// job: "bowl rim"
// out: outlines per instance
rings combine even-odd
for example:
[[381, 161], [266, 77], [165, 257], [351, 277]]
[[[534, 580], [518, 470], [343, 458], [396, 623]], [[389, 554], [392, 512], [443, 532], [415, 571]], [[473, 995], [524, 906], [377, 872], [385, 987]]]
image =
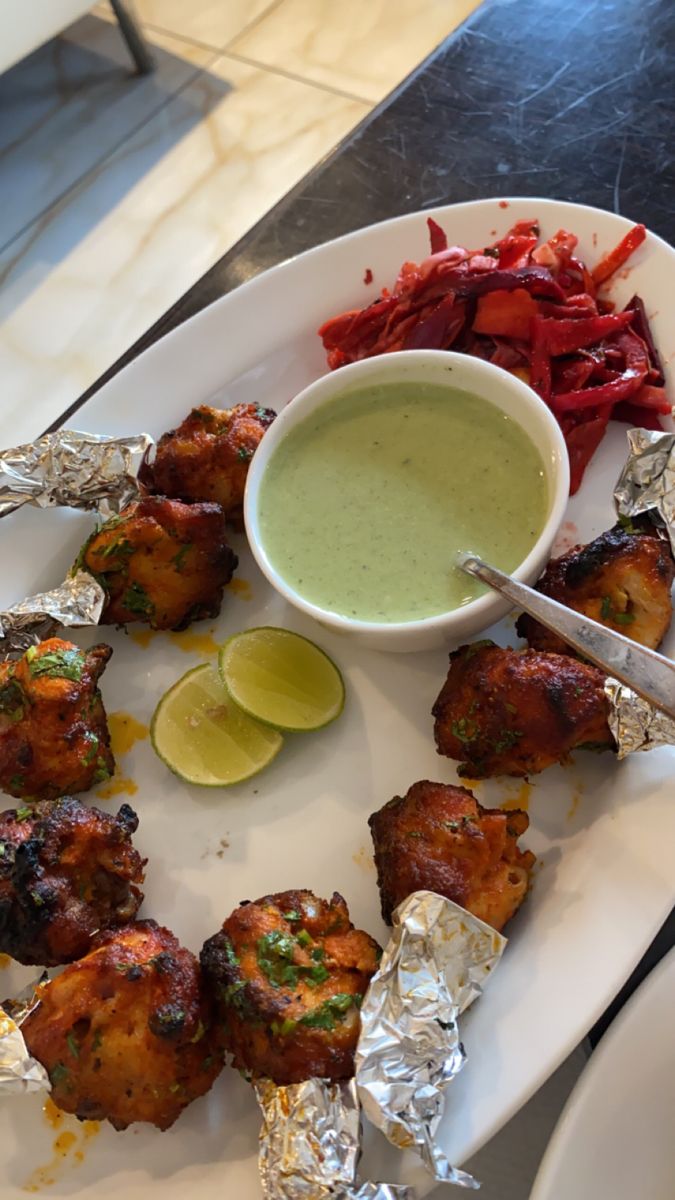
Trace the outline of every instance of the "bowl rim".
[[[272, 455], [283, 438], [312, 411], [341, 393], [350, 391], [379, 370], [390, 376], [392, 382], [418, 367], [421, 374], [426, 363], [438, 368], [458, 366], [476, 377], [476, 393], [500, 409], [499, 401], [479, 388], [478, 380], [488, 381], [520, 397], [525, 408], [537, 411], [548, 434], [548, 445], [543, 447], [540, 437], [534, 437], [523, 421], [517, 421], [544, 459], [549, 458], [551, 494], [549, 512], [540, 533], [527, 555], [510, 574], [516, 581], [525, 582], [546, 543], [550, 546], [563, 518], [569, 497], [569, 459], [562, 431], [549, 407], [533, 389], [513, 374], [485, 360], [449, 350], [418, 349], [393, 352], [364, 359], [324, 374], [296, 394], [281, 410], [256, 449], [247, 476], [244, 499], [244, 524], [249, 545], [255, 561], [271, 585], [291, 604], [319, 622], [336, 630], [367, 635], [388, 634], [392, 636], [418, 633], [451, 632], [453, 625], [461, 626], [478, 618], [487, 627], [503, 598], [491, 591], [457, 608], [410, 621], [374, 622], [346, 616], [307, 600], [288, 583], [270, 561], [259, 533], [257, 502], [264, 473]], [[460, 390], [471, 390], [471, 384], [458, 383]]]

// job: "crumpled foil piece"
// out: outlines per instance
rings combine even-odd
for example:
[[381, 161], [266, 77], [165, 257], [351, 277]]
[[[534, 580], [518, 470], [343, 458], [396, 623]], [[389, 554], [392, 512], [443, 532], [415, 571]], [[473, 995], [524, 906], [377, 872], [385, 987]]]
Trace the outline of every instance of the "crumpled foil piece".
[[604, 685], [604, 691], [610, 703], [608, 722], [617, 747], [617, 755], [619, 760], [634, 752], [651, 750], [663, 745], [675, 745], [675, 722], [664, 713], [652, 705], [627, 686], [608, 676]]
[[52, 1091], [48, 1074], [43, 1065], [30, 1056], [23, 1036], [20, 1031], [20, 1024], [40, 1001], [40, 993], [46, 978], [46, 973], [36, 982], [29, 984], [14, 1000], [4, 1001], [0, 1011], [0, 1094], [28, 1093], [41, 1090]]
[[480, 995], [485, 982], [498, 963], [507, 941], [499, 933], [454, 903], [435, 893], [420, 890], [406, 899], [393, 914], [393, 933], [361, 1007], [361, 1031], [355, 1059], [358, 1093], [366, 1115], [399, 1149], [414, 1148], [435, 1179], [472, 1188], [480, 1186], [471, 1175], [452, 1166], [433, 1139], [443, 1112], [445, 1089], [462, 1068], [466, 1058], [459, 1034], [458, 1017]]
[[614, 501], [619, 514], [627, 517], [656, 513], [663, 523], [675, 555], [675, 433], [663, 432], [636, 428], [628, 431], [629, 455], [614, 489]]
[[147, 452], [154, 442], [148, 434], [142, 434], [125, 438], [115, 438], [65, 429], [45, 435], [32, 443], [0, 451], [0, 518], [27, 503], [41, 508], [64, 507], [98, 511], [105, 519], [117, 513], [140, 493], [138, 474]]
[[260, 1135], [259, 1166], [265, 1200], [413, 1200], [414, 1194], [409, 1187], [368, 1182], [358, 1185], [356, 1179], [361, 1137], [360, 1108], [355, 1081], [333, 1083], [319, 1079], [311, 1079], [299, 1084], [279, 1087], [269, 1080], [256, 1081], [256, 1095], [263, 1114], [263, 1124]]
[[105, 591], [88, 572], [78, 571], [75, 576], [67, 578], [62, 585], [51, 591], [26, 598], [8, 610], [0, 613], [0, 661], [9, 657], [20, 655], [30, 646], [51, 636], [59, 626], [76, 627], [95, 625], [99, 623], [105, 600]]

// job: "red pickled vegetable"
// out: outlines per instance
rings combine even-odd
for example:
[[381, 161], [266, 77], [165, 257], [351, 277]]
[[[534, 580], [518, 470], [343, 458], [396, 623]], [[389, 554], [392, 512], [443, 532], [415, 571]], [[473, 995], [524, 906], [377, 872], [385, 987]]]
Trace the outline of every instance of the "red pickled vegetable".
[[646, 237], [646, 229], [644, 225], [638, 224], [631, 229], [614, 249], [600, 260], [592, 272], [593, 283], [598, 287], [607, 281], [628, 259], [644, 241]]
[[430, 238], [431, 254], [433, 255], [447, 249], [447, 237], [444, 230], [433, 218], [429, 217], [427, 223]]
[[574, 320], [548, 318], [541, 322], [541, 335], [551, 356], [566, 355], [593, 345], [609, 335], [619, 332], [632, 322], [632, 313], [624, 313], [616, 315], [592, 316]]
[[476, 314], [472, 327], [475, 333], [479, 333], [525, 340], [529, 338], [531, 318], [538, 314], [538, 304], [524, 288], [518, 288], [511, 292], [499, 289], [478, 298]]
[[594, 418], [577, 425], [564, 435], [568, 451], [570, 466], [570, 495], [574, 495], [578, 491], [586, 469], [606, 433], [609, 415]]
[[365, 308], [344, 313], [325, 322], [319, 330], [331, 369], [374, 355], [411, 348], [451, 349], [482, 358], [518, 375], [534, 388], [557, 416], [569, 449], [572, 492], [576, 491], [610, 419], [629, 420], [649, 428], [660, 428], [659, 415], [671, 412], [661, 364], [642, 301], [635, 296], [620, 314], [610, 300], [596, 296], [596, 289], [613, 275], [645, 239], [646, 230], [637, 224], [592, 271], [577, 253], [578, 238], [564, 229], [539, 246], [539, 226], [535, 220], [518, 221], [501, 239], [475, 250], [449, 244], [445, 232], [433, 218], [428, 218], [431, 253], [422, 263], [404, 262], [391, 291], [383, 289], [379, 298]]

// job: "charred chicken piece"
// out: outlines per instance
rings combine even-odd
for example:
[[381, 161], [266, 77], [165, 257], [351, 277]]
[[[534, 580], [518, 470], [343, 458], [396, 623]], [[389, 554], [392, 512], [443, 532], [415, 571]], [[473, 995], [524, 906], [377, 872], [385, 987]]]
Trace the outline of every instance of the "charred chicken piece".
[[188, 501], [214, 501], [221, 505], [228, 520], [241, 528], [244, 491], [249, 465], [257, 446], [276, 416], [275, 411], [253, 404], [239, 404], [228, 410], [220, 410], [203, 405], [192, 410], [178, 428], [164, 434], [158, 443], [154, 464], [145, 472], [144, 481], [154, 492]]
[[198, 961], [170, 932], [149, 919], [98, 935], [89, 954], [68, 966], [42, 989], [40, 1002], [20, 1026], [30, 1053], [49, 1071], [53, 1100], [58, 1107], [83, 1119], [108, 1120], [118, 1131], [135, 1122], [148, 1122], [165, 1131], [192, 1101], [208, 1091], [223, 1064], [213, 1041], [210, 1004], [204, 992]]
[[460, 761], [459, 774], [479, 778], [503, 774], [521, 776], [536, 773], [557, 762], [564, 762], [575, 748], [614, 749], [614, 742], [607, 722], [608, 703], [603, 690], [605, 676], [599, 669], [568, 656], [530, 651], [518, 652], [500, 647], [488, 640], [466, 645], [451, 654], [448, 677], [432, 709], [435, 720], [435, 741], [440, 754]]
[[85, 791], [113, 774], [114, 764], [105, 712], [97, 683], [112, 653], [110, 646], [100, 644], [86, 651], [58, 638], [50, 638], [28, 649], [20, 660], [0, 662], [0, 788], [16, 798], [53, 799], [62, 795]]
[[[576, 546], [564, 555], [550, 562], [536, 586], [540, 592], [654, 650], [659, 646], [669, 627], [672, 614], [671, 590], [675, 573], [675, 565], [668, 541], [659, 537], [652, 524], [636, 526], [632, 523], [627, 526], [617, 525], [588, 544]], [[519, 635], [527, 640], [531, 648], [563, 654], [575, 653], [564, 641], [525, 613], [520, 617], [517, 627]]]
[[0, 814], [0, 951], [25, 964], [58, 965], [86, 955], [93, 936], [102, 929], [123, 925], [134, 919], [141, 904], [145, 862], [133, 847], [131, 837], [138, 827], [138, 817], [126, 803], [115, 817], [67, 796], [55, 802], [41, 802], [28, 809], [11, 810]]
[[535, 856], [517, 846], [518, 837], [527, 830], [529, 822], [525, 811], [482, 808], [470, 791], [460, 787], [427, 781], [414, 783], [404, 797], [395, 797], [369, 818], [374, 847], [383, 918], [390, 924], [392, 911], [412, 893], [418, 890], [429, 890], [449, 898], [499, 931], [514, 914], [526, 896]]
[[278, 1084], [293, 1084], [315, 1076], [337, 1081], [353, 1076], [353, 1057], [360, 1027], [359, 1005], [379, 961], [380, 949], [368, 934], [353, 928], [344, 899], [336, 892], [329, 903], [304, 890], [291, 890], [240, 905], [224, 923], [221, 931], [205, 942], [200, 960], [216, 998], [224, 1048], [233, 1055], [233, 1065], [255, 1077], [268, 1077]]
[[231, 580], [238, 559], [226, 541], [224, 513], [218, 504], [188, 504], [159, 497], [148, 497], [127, 506], [120, 515], [108, 521], [87, 540], [80, 553], [75, 567], [83, 567], [96, 577], [108, 595], [101, 622], [122, 625], [140, 621], [157, 630], [184, 629], [193, 621], [219, 615], [224, 586]]

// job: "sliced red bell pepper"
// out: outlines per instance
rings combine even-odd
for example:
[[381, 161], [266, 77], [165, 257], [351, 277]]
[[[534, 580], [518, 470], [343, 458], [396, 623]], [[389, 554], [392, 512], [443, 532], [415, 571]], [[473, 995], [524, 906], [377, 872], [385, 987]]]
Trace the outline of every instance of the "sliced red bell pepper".
[[592, 271], [592, 278], [597, 287], [606, 282], [628, 259], [644, 241], [646, 237], [646, 227], [641, 224], [636, 224], [625, 236], [613, 250], [603, 257]]
[[447, 249], [448, 245], [446, 233], [438, 223], [432, 218], [428, 216], [427, 223], [429, 232], [431, 252], [432, 255], [438, 253]]
[[530, 328], [531, 319], [538, 314], [538, 306], [536, 300], [524, 288], [518, 288], [513, 291], [497, 290], [479, 297], [476, 314], [472, 327], [474, 332], [488, 335], [508, 337], [520, 340], [529, 340]]
[[541, 335], [544, 339], [550, 355], [555, 356], [570, 354], [595, 344], [605, 338], [622, 331], [631, 323], [633, 314], [625, 313], [602, 316], [593, 315], [585, 318], [565, 319], [545, 318], [540, 327]]
[[653, 383], [662, 385], [665, 381], [663, 369], [659, 354], [654, 341], [644, 303], [639, 296], [634, 295], [625, 307], [624, 311], [631, 311], [633, 315], [632, 327], [645, 343], [648, 351], [653, 374]]
[[490, 249], [497, 252], [496, 257], [499, 269], [508, 269], [528, 265], [531, 253], [536, 246], [540, 233], [539, 223], [535, 220], [524, 220], [518, 222], [509, 230], [505, 236], [495, 243]]
[[551, 361], [542, 327], [545, 325], [545, 319], [537, 316], [532, 319], [531, 326], [531, 340], [530, 383], [533, 389], [537, 391], [542, 398], [548, 402], [551, 395]]
[[400, 349], [448, 349], [458, 336], [465, 323], [465, 305], [455, 305], [454, 293], [448, 293], [421, 321], [417, 321], [407, 334]]
[[665, 415], [670, 415], [672, 410], [672, 406], [666, 395], [664, 386], [655, 386], [644, 382], [631, 398], [631, 404], [636, 407], [643, 409], [650, 409]]
[[586, 469], [597, 449], [604, 437], [609, 419], [609, 411], [604, 415], [595, 417], [588, 421], [582, 422], [565, 434], [565, 439], [568, 451], [570, 466], [570, 495], [574, 495], [578, 491]]
[[622, 374], [613, 380], [590, 388], [553, 395], [549, 403], [556, 414], [605, 405], [612, 405], [633, 396], [640, 388], [649, 370], [649, 360], [645, 344], [632, 331], [626, 330], [616, 338], [616, 345], [623, 351], [625, 364]]
[[521, 287], [533, 295], [547, 297], [561, 301], [565, 298], [563, 292], [547, 268], [535, 266], [529, 266], [505, 270], [497, 269], [472, 275], [460, 267], [452, 267], [445, 272], [440, 265], [438, 275], [447, 287], [455, 291], [461, 296], [479, 296], [495, 290], [513, 291]]

